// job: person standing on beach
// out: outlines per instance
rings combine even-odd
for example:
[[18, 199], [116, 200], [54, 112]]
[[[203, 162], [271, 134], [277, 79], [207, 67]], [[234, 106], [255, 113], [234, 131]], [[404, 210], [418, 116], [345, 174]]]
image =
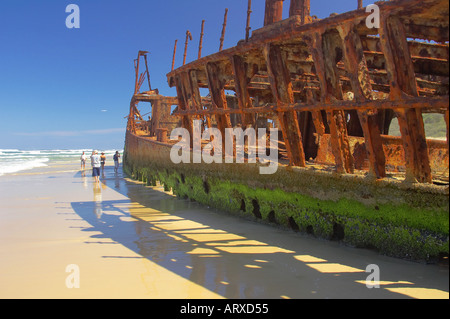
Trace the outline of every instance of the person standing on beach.
[[119, 161], [120, 155], [118, 151], [117, 150], [113, 157], [115, 166], [115, 172], [117, 172], [119, 167]]
[[84, 170], [85, 168], [85, 164], [87, 159], [87, 155], [86, 157], [84, 150], [81, 156], [81, 169]]
[[95, 150], [94, 150], [91, 156], [92, 174], [93, 178], [94, 176], [95, 183], [99, 183], [100, 169], [101, 164], [100, 157], [98, 154], [99, 153]]
[[103, 173], [105, 165], [106, 159], [105, 153], [103, 152], [102, 151], [100, 158], [101, 162], [101, 166], [102, 172]]

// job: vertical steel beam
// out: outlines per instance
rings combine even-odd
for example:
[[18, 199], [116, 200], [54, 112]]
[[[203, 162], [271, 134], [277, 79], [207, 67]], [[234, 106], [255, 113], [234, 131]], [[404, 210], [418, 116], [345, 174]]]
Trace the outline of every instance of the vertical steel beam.
[[[198, 85], [197, 72], [196, 70], [189, 70], [189, 71], [181, 73], [180, 79], [181, 81], [181, 93], [183, 96], [184, 106], [189, 110], [194, 111], [198, 111], [202, 109], [202, 102], [199, 87]], [[194, 119], [198, 119], [201, 117], [198, 115], [194, 115], [189, 117], [189, 125], [188, 129], [192, 128], [193, 130], [191, 121]], [[191, 133], [191, 137], [193, 136]]]
[[192, 91], [193, 91], [190, 79], [189, 73], [187, 72], [182, 72], [180, 75], [181, 82], [182, 86], [182, 91], [183, 97], [186, 107], [187, 110], [196, 110], [192, 96]]
[[202, 20], [201, 29], [200, 37], [199, 42], [198, 59], [200, 59], [202, 54], [203, 40], [204, 32], [204, 28], [205, 20]]
[[[245, 62], [243, 57], [237, 55], [233, 55], [231, 59], [233, 70], [234, 75], [235, 89], [238, 101], [239, 108], [242, 110], [252, 107], [252, 101], [248, 89], [248, 85], [250, 82], [251, 78], [248, 77], [248, 64]], [[242, 124], [244, 128], [248, 125], [254, 126], [254, 116], [251, 114], [242, 112], [241, 114]]]
[[186, 32], [186, 36], [184, 52], [183, 61], [183, 65], [185, 65], [186, 61], [187, 54], [188, 42], [190, 40], [192, 41], [193, 40], [191, 32], [188, 29]]
[[136, 105], [135, 107], [136, 101], [135, 103], [134, 95], [130, 103], [130, 110], [128, 118], [128, 122], [127, 124], [128, 128], [132, 133], [136, 133], [135, 113]]
[[175, 40], [174, 48], [173, 53], [172, 66], [171, 70], [173, 71], [174, 70], [175, 60], [176, 53], [177, 49], [177, 44], [178, 40]]
[[301, 23], [304, 24], [309, 22], [310, 20], [310, 0], [291, 0], [290, 5], [289, 11], [289, 15], [290, 17], [296, 15], [300, 16], [301, 18]]
[[[183, 80], [181, 76], [179, 74], [175, 76], [175, 82], [178, 100], [178, 108], [182, 111], [187, 111], [188, 109], [188, 102], [186, 101], [183, 84]], [[189, 116], [185, 115], [181, 117], [181, 123], [183, 128], [187, 129], [191, 137], [193, 136], [193, 129], [191, 121]], [[191, 140], [191, 146], [192, 144], [192, 138]]]
[[198, 111], [203, 109], [202, 108], [202, 101], [199, 87], [198, 82], [197, 74], [197, 70], [194, 69], [189, 71], [189, 78], [191, 90], [191, 95], [193, 108]]
[[[213, 103], [213, 107], [221, 109], [227, 109], [227, 103], [224, 89], [226, 82], [224, 76], [225, 75], [220, 66], [217, 63], [209, 62], [206, 65], [206, 70], [208, 85], [211, 97]], [[231, 127], [230, 114], [222, 114], [220, 115], [216, 115], [216, 119], [218, 127], [222, 134], [223, 143], [222, 144], [225, 148], [225, 129]]]
[[220, 44], [219, 51], [222, 51], [223, 47], [223, 46], [225, 35], [227, 23], [228, 8], [225, 9], [224, 20], [222, 30], [220, 41]]
[[248, 0], [247, 18], [246, 23], [246, 34], [245, 38], [247, 42], [248, 41], [250, 33], [251, 28], [250, 25], [250, 20], [252, 11], [251, 9], [252, 3], [251, 1], [253, 0]]
[[[305, 41], [308, 43], [315, 67], [321, 88], [321, 102], [328, 104], [336, 100], [342, 100], [343, 97], [336, 68], [336, 43], [326, 35], [322, 36], [323, 31], [319, 30], [318, 32], [311, 34], [311, 36], [305, 37]], [[343, 111], [327, 111], [327, 120], [330, 130], [332, 152], [335, 159], [337, 173], [354, 173], [354, 160], [352, 155], [350, 149], [345, 121], [345, 116]]]
[[155, 100], [151, 102], [152, 110], [152, 114], [151, 123], [152, 121], [151, 129], [151, 133], [150, 131], [151, 136], [152, 136], [156, 135], [157, 129], [161, 128], [160, 127], [161, 117], [161, 112], [162, 104], [160, 100]]
[[282, 20], [283, 6], [283, 1], [285, 0], [266, 0], [265, 5], [265, 9], [264, 26], [266, 26]]
[[[317, 136], [316, 140], [316, 144], [319, 144], [319, 139], [320, 141], [321, 136], [325, 134], [325, 127], [321, 111], [311, 111], [312, 118], [316, 132]], [[315, 104], [315, 99], [311, 89], [307, 88], [306, 89], [306, 100], [308, 104]]]
[[144, 56], [145, 66], [146, 67], [147, 79], [150, 92], [152, 90], [151, 85], [149, 72], [148, 68], [147, 55], [145, 52]]
[[[400, 100], [409, 97], [407, 96], [418, 97], [418, 92], [414, 69], [403, 24], [397, 17], [391, 16], [382, 16], [380, 28], [380, 41], [382, 49], [386, 62], [386, 70], [388, 75], [390, 86], [390, 100]], [[402, 137], [405, 156], [406, 175], [405, 179], [408, 181], [414, 181], [431, 183], [432, 179], [431, 170], [422, 116], [420, 109], [395, 109], [398, 120]]]
[[[289, 105], [294, 103], [294, 98], [290, 73], [286, 64], [286, 60], [280, 48], [270, 44], [264, 46], [263, 51], [266, 61], [271, 88], [276, 104], [279, 106]], [[301, 135], [298, 122], [297, 112], [293, 110], [286, 112], [278, 112], [278, 117], [283, 136], [291, 165], [303, 167], [306, 165]]]
[[[356, 101], [363, 102], [372, 99], [372, 89], [369, 72], [367, 66], [360, 37], [355, 31], [353, 23], [348, 23], [337, 27], [343, 43], [344, 64], [348, 74]], [[365, 139], [365, 144], [367, 153], [369, 160], [369, 173], [378, 178], [382, 178], [386, 176], [386, 161], [382, 143], [380, 130], [377, 121], [377, 111], [358, 111], [358, 115]]]
[[137, 94], [138, 92], [139, 73], [140, 61], [140, 55], [138, 52], [138, 56], [136, 60], [135, 61], [135, 87], [134, 94]]
[[364, 8], [363, 7], [363, 0], [358, 0], [358, 4], [357, 8], [360, 9]]

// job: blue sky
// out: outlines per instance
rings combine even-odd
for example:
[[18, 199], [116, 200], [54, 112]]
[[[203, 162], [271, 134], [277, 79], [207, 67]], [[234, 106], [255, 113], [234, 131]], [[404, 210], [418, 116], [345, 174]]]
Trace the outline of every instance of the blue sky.
[[[227, 31], [223, 48], [233, 47], [245, 34], [247, 0], [191, 0], [187, 1], [173, 0], [158, 1], [152, 0], [1, 0], [0, 8], [0, 148], [43, 149], [96, 148], [123, 148], [127, 113], [134, 85], [134, 73], [133, 62], [139, 50], [149, 50], [149, 65], [152, 88], [158, 88], [161, 94], [175, 96], [175, 90], [168, 87], [166, 75], [171, 69], [174, 40], [179, 39], [175, 66], [180, 66], [182, 62], [186, 29], [191, 30], [194, 39], [189, 45], [187, 61], [195, 60], [197, 54], [201, 21], [205, 19], [205, 34], [203, 42], [203, 56], [218, 51], [225, 7], [229, 9]], [[333, 12], [340, 13], [356, 9], [357, 0], [332, 1], [328, 0], [311, 0], [311, 13], [323, 19]], [[80, 29], [70, 29], [66, 28], [66, 6], [72, 3], [80, 7]], [[252, 31], [262, 27], [264, 15], [264, 0], [253, 0], [251, 23]], [[285, 0], [284, 18], [288, 16], [289, 0]]]

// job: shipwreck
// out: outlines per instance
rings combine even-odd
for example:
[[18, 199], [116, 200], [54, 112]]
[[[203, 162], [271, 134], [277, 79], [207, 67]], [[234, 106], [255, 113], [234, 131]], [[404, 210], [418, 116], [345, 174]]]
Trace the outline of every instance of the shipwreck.
[[[168, 85], [176, 89], [176, 97], [163, 96], [151, 87], [146, 51], [140, 51], [135, 62], [136, 80], [128, 117], [123, 168], [129, 175], [150, 185], [160, 183], [179, 197], [188, 198], [225, 211], [321, 238], [340, 241], [348, 245], [371, 248], [391, 256], [429, 261], [448, 256], [449, 210], [449, 143], [448, 138], [449, 116], [449, 3], [443, 0], [400, 0], [375, 3], [379, 16], [378, 25], [369, 27], [367, 21], [371, 13], [358, 1], [355, 10], [321, 19], [311, 16], [309, 0], [265, 0], [264, 27], [250, 33], [251, 0], [248, 0], [247, 25], [244, 38], [231, 48], [223, 49], [228, 9], [225, 13], [220, 49], [214, 54], [202, 57], [203, 22], [200, 37], [198, 60], [186, 63], [186, 51], [192, 34], [187, 30], [183, 65], [174, 69], [177, 41], [175, 41], [173, 69], [167, 74]], [[227, 128], [277, 128], [280, 136], [277, 146], [279, 168], [274, 175], [259, 174], [260, 163], [204, 163], [176, 164], [170, 161], [170, 151], [178, 139], [169, 139], [174, 128], [182, 127], [192, 134], [194, 120], [201, 121], [203, 129], [214, 127], [224, 133]], [[442, 140], [427, 138], [423, 118], [426, 113], [439, 114], [446, 123], [447, 137]], [[389, 129], [395, 121], [402, 136], [389, 136]], [[290, 5], [288, 18], [282, 19], [283, 5]], [[149, 89], [141, 92], [141, 87], [147, 79]], [[209, 94], [201, 96], [201, 89], [207, 89]], [[150, 105], [146, 114], [141, 109]]]

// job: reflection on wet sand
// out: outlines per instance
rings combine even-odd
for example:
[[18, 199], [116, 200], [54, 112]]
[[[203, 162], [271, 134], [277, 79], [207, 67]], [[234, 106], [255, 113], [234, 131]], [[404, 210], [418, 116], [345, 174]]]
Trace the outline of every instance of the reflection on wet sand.
[[86, 189], [88, 186], [88, 181], [86, 175], [86, 170], [82, 170], [80, 171], [83, 187]]
[[100, 220], [102, 213], [102, 197], [101, 188], [99, 184], [94, 183], [93, 191], [94, 193], [94, 213], [98, 220], [99, 218]]
[[[209, 290], [227, 298], [399, 298], [403, 297], [424, 298], [449, 298], [448, 291], [420, 285], [408, 280], [379, 281], [380, 289], [367, 289], [366, 284], [367, 274], [365, 268], [368, 263], [363, 260], [345, 263], [345, 256], [320, 251], [320, 247], [330, 249], [325, 243], [307, 238], [295, 236], [291, 233], [229, 216], [222, 215], [187, 200], [179, 200], [159, 187], [146, 187], [128, 180], [119, 179], [116, 175], [113, 179], [115, 190], [126, 194], [131, 201], [102, 201], [100, 188], [94, 188], [94, 214], [88, 214], [85, 207], [91, 203], [72, 203], [73, 210], [93, 226], [92, 230], [103, 234], [95, 237], [110, 240], [128, 247], [143, 257]], [[390, 279], [387, 271], [383, 267], [382, 279]], [[128, 258], [125, 256], [114, 256], [114, 258]], [[336, 245], [332, 249], [343, 249]], [[103, 188], [108, 181], [104, 179]], [[154, 276], [158, 274], [148, 274], [145, 276]], [[299, 242], [288, 241], [294, 239]]]

